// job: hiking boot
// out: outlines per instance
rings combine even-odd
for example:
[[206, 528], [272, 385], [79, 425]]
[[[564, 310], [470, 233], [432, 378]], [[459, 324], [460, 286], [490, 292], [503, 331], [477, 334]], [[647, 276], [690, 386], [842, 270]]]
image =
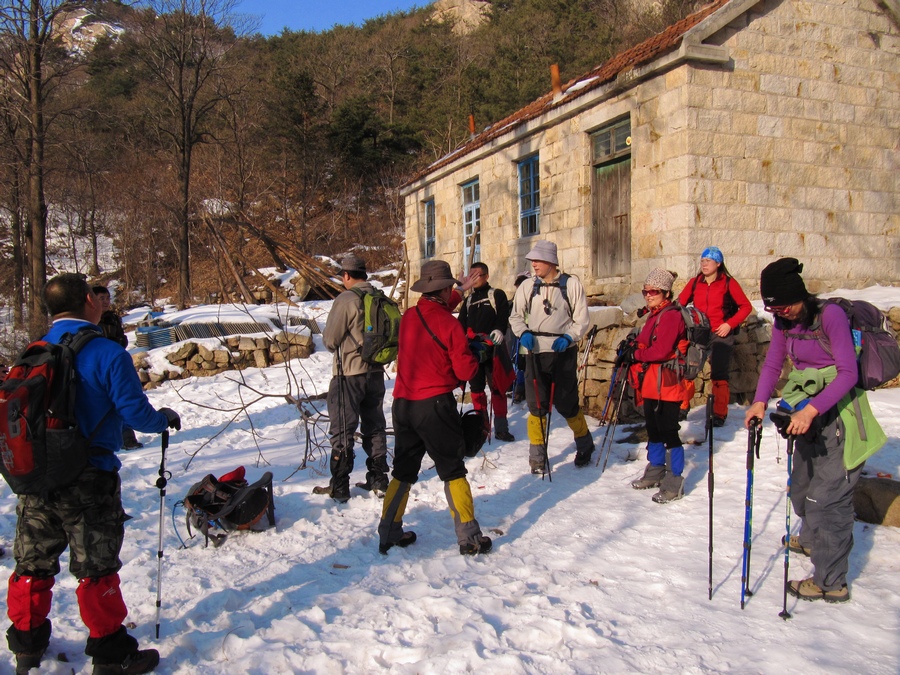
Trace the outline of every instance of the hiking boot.
[[498, 440], [506, 442], [510, 442], [515, 441], [514, 436], [508, 431], [496, 431], [493, 437]]
[[586, 466], [590, 463], [592, 454], [595, 448], [592, 436], [589, 433], [582, 436], [575, 438], [576, 454], [574, 460], [575, 466], [580, 468]]
[[159, 663], [160, 660], [158, 651], [154, 649], [148, 649], [144, 650], [137, 650], [131, 654], [121, 663], [98, 663], [94, 662], [93, 669], [93, 675], [135, 675], [152, 672]]
[[144, 447], [144, 444], [138, 441], [128, 442], [123, 445], [123, 450], [129, 451], [130, 450], [140, 449]]
[[382, 555], [386, 555], [389, 550], [394, 546], [405, 548], [416, 542], [417, 537], [414, 531], [405, 531], [397, 542], [383, 544], [379, 543], [379, 551]]
[[389, 482], [387, 476], [376, 477], [374, 480], [368, 476], [365, 482], [359, 482], [355, 483], [356, 487], [369, 491], [374, 491], [377, 493], [382, 493], [386, 492]]
[[631, 482], [632, 487], [637, 490], [651, 489], [659, 486], [666, 474], [666, 467], [653, 465], [648, 463], [643, 475], [640, 479]]
[[544, 472], [544, 462], [540, 461], [530, 460], [529, 462], [532, 475], [533, 474], [538, 475], [542, 475]]
[[669, 473], [660, 483], [660, 491], [653, 495], [652, 499], [655, 503], [664, 504], [674, 501], [679, 500], [683, 497], [683, 486], [684, 480], [682, 476], [675, 476]]
[[589, 465], [591, 461], [591, 457], [592, 453], [588, 452], [584, 453], [580, 452], [576, 452], [574, 460], [574, 465], [579, 468]]
[[850, 594], [848, 586], [844, 585], [839, 589], [828, 591], [822, 589], [810, 578], [800, 580], [792, 580], [788, 582], [787, 591], [792, 596], [803, 600], [810, 601], [822, 599], [830, 603], [842, 603], [850, 601]]
[[724, 426], [726, 421], [726, 417], [716, 415], [713, 417], [712, 426], [716, 428], [720, 428]]
[[470, 555], [485, 554], [490, 552], [492, 548], [492, 539], [486, 536], [478, 536], [478, 544], [460, 544], [459, 549], [461, 555]]
[[317, 486], [313, 488], [313, 494], [321, 494], [329, 496], [338, 503], [345, 503], [350, 500], [349, 486], [343, 489], [334, 489], [330, 484], [326, 486]]
[[512, 398], [512, 403], [517, 404], [522, 403], [525, 399], [525, 394], [524, 389], [516, 389], [516, 390]]
[[689, 409], [687, 408], [680, 408], [679, 411], [678, 421], [686, 421], [687, 418], [689, 413]]
[[[789, 540], [788, 547], [789, 551], [809, 557], [811, 557], [811, 547], [804, 547], [800, 542], [798, 535], [791, 535]], [[782, 545], [785, 545], [785, 535], [782, 538]]]
[[44, 651], [42, 650], [34, 653], [16, 653], [16, 675], [28, 675], [30, 669], [39, 668]]

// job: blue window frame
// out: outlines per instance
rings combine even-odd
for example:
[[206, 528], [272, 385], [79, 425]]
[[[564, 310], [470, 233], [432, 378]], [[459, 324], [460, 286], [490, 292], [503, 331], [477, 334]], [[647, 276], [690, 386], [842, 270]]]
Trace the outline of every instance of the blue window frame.
[[539, 233], [540, 198], [540, 178], [539, 155], [534, 155], [518, 163], [520, 216], [520, 236], [531, 236]]
[[435, 207], [434, 198], [424, 202], [425, 218], [424, 245], [424, 258], [430, 258], [435, 256], [435, 232], [436, 228], [435, 213]]

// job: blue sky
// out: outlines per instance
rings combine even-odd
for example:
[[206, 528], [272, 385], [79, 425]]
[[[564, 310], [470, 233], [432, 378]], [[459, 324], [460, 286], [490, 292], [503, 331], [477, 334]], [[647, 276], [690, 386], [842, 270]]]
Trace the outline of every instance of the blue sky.
[[337, 24], [352, 24], [361, 25], [365, 20], [389, 13], [429, 5], [431, 0], [241, 0], [236, 7], [236, 12], [261, 16], [258, 31], [267, 36], [279, 34], [284, 27], [294, 30], [324, 31]]

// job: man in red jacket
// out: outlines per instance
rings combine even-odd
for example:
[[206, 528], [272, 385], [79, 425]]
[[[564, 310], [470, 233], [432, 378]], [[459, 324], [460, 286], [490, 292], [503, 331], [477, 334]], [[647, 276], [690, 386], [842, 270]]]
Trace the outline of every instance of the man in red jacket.
[[464, 436], [453, 390], [476, 375], [479, 363], [489, 357], [482, 342], [470, 344], [460, 324], [451, 313], [451, 303], [457, 304], [460, 296], [452, 287], [461, 283], [453, 277], [447, 262], [431, 260], [423, 264], [420, 277], [410, 289], [422, 294], [415, 307], [406, 311], [400, 325], [397, 371], [392, 412], [395, 437], [395, 451], [392, 478], [385, 495], [381, 520], [378, 527], [380, 553], [385, 554], [394, 546], [405, 547], [416, 541], [416, 533], [402, 530], [402, 521], [412, 484], [416, 482], [423, 458], [428, 454], [445, 486], [445, 493], [453, 518], [461, 555], [473, 555], [491, 551], [492, 539], [483, 535], [474, 514], [474, 506], [464, 461]]

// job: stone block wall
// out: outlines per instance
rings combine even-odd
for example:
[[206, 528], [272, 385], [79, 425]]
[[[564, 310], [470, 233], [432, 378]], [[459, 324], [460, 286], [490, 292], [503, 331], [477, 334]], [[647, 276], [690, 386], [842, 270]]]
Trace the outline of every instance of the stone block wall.
[[313, 339], [308, 335], [281, 331], [271, 336], [253, 337], [232, 336], [222, 339], [221, 347], [212, 349], [201, 343], [185, 341], [175, 350], [166, 355], [166, 359], [173, 367], [160, 372], [151, 370], [147, 352], [135, 353], [132, 358], [140, 379], [145, 389], [153, 388], [166, 381], [208, 376], [231, 370], [241, 370], [248, 367], [263, 368], [297, 358], [308, 358], [314, 350]]

